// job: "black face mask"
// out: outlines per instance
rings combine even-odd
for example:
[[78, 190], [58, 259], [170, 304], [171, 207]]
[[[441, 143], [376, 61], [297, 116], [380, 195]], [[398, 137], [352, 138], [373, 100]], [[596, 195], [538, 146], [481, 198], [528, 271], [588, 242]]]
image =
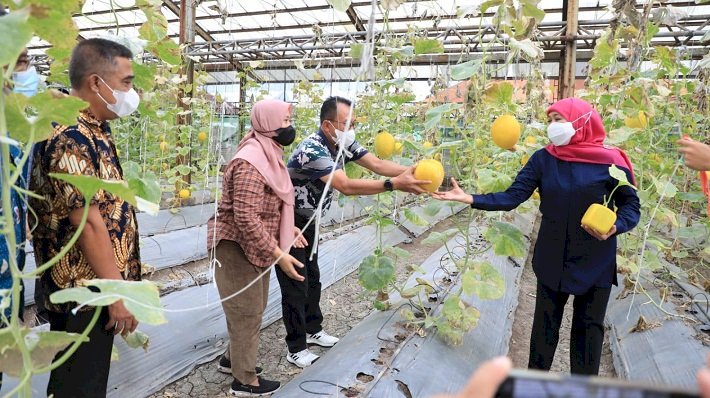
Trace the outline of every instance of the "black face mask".
[[296, 135], [295, 128], [291, 125], [287, 126], [289, 127], [281, 128], [274, 131], [278, 134], [272, 138], [278, 143], [283, 146], [288, 146], [292, 144], [295, 139]]

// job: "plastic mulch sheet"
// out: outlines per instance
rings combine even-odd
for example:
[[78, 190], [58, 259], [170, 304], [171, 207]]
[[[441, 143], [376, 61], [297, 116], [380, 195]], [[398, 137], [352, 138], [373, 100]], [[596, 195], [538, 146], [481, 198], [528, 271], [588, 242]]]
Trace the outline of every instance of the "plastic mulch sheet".
[[[488, 259], [494, 267], [500, 271], [505, 282], [505, 295], [498, 300], [482, 301], [475, 297], [461, 297], [464, 302], [475, 306], [480, 312], [480, 319], [475, 329], [465, 335], [462, 344], [455, 346], [445, 343], [435, 330], [427, 330], [423, 337], [402, 326], [399, 309], [404, 302], [394, 304], [391, 310], [371, 314], [355, 327], [334, 347], [318, 361], [282, 388], [274, 397], [316, 397], [323, 394], [340, 397], [350, 396], [391, 397], [429, 397], [436, 393], [457, 391], [467, 382], [472, 372], [484, 361], [494, 356], [507, 353], [509, 341], [512, 334], [513, 315], [518, 301], [519, 283], [525, 259], [512, 259], [495, 255], [489, 247], [476, 260]], [[414, 277], [424, 279], [439, 289], [437, 301], [431, 302], [434, 312], [440, 312], [441, 304], [451, 291], [458, 291], [461, 282], [456, 277], [450, 289], [441, 281], [446, 274], [439, 265], [449, 256], [443, 247], [431, 255], [422, 265], [425, 275], [414, 275], [405, 285], [411, 287], [418, 283]], [[515, 215], [514, 223], [529, 237], [534, 221], [534, 213], [523, 215]], [[487, 245], [479, 235], [479, 225], [473, 223], [470, 231], [476, 248]], [[450, 240], [447, 245], [451, 248], [462, 245], [463, 238], [459, 236]]]
[[[643, 286], [656, 303], [661, 303], [661, 291], [656, 285], [669, 287], [666, 293], [670, 292], [663, 301], [662, 308], [670, 314], [681, 314], [698, 322], [692, 322], [670, 317], [654, 304], [650, 302], [645, 294], [639, 292], [632, 303], [632, 294], [625, 295], [623, 283], [613, 288], [607, 310], [606, 323], [609, 328], [609, 339], [616, 371], [619, 377], [632, 380], [649, 381], [655, 384], [667, 385], [692, 389], [697, 389], [696, 372], [705, 365], [710, 349], [697, 337], [707, 333], [700, 329], [707, 326], [707, 316], [700, 311], [705, 310], [707, 295], [697, 288], [684, 282], [678, 284], [661, 281], [649, 272], [643, 271], [644, 278]], [[702, 299], [700, 307], [689, 304], [694, 296], [696, 300]], [[682, 307], [677, 306], [674, 301], [683, 303]], [[619, 275], [620, 282], [625, 275]], [[654, 284], [649, 282], [656, 279]], [[640, 317], [644, 318], [640, 324]]]
[[[112, 364], [108, 397], [139, 397], [148, 395], [168, 384], [188, 374], [196, 365], [212, 360], [225, 350], [226, 328], [221, 305], [216, 302], [219, 298], [214, 284], [193, 287], [163, 296], [162, 301], [166, 309], [176, 309], [199, 306], [210, 302], [216, 303], [207, 308], [189, 312], [167, 313], [168, 323], [160, 326], [141, 325], [140, 330], [150, 335], [150, 345], [148, 354], [139, 349], [127, 349], [119, 338], [115, 340], [119, 350], [120, 360]], [[329, 286], [357, 268], [362, 259], [373, 252], [378, 244], [375, 226], [362, 227], [321, 244], [319, 262], [323, 287]], [[264, 314], [263, 327], [281, 318], [281, 297], [278, 283], [272, 270], [268, 305]], [[396, 245], [408, 239], [407, 235], [397, 228], [391, 227], [382, 235], [386, 245]], [[33, 378], [33, 388], [39, 397], [46, 388], [47, 375]], [[7, 377], [2, 391], [8, 391], [16, 381]], [[176, 232], [189, 231], [184, 230], [166, 234], [174, 236]], [[179, 247], [180, 240], [173, 243]]]

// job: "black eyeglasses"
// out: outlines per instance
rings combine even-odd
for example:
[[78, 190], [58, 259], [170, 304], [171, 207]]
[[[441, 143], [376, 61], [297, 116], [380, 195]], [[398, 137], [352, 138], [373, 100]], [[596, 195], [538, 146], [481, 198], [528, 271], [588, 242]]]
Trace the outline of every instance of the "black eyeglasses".
[[[338, 123], [339, 125], [343, 124], [341, 125], [345, 126], [345, 121], [334, 120], [328, 119], [331, 123]], [[357, 125], [357, 122], [353, 120], [352, 120], [350, 124], [350, 128], [352, 129], [356, 129]]]

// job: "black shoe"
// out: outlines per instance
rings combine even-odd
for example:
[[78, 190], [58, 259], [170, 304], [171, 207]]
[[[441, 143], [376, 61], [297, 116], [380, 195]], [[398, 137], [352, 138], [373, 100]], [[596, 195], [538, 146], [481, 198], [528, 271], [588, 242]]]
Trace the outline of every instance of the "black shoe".
[[[217, 366], [217, 370], [222, 373], [231, 374], [231, 361], [228, 359], [223, 355], [222, 355]], [[263, 370], [262, 368], [257, 366], [255, 369], [256, 376], [261, 374]]]
[[280, 382], [268, 380], [258, 377], [260, 386], [243, 385], [236, 379], [231, 383], [230, 394], [237, 397], [257, 397], [271, 394], [279, 390], [281, 385]]

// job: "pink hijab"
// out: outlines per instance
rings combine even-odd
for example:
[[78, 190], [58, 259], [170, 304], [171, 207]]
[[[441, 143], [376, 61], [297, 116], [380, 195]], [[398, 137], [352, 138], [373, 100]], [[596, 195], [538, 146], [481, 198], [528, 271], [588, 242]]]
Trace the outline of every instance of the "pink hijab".
[[603, 143], [606, 137], [606, 132], [600, 115], [590, 104], [583, 100], [576, 98], [565, 98], [555, 103], [547, 109], [547, 114], [557, 112], [568, 121], [573, 121], [573, 126], [577, 131], [570, 141], [568, 145], [560, 146], [549, 144], [545, 148], [549, 153], [558, 159], [573, 162], [616, 165], [629, 170], [632, 176], [632, 184], [636, 184], [632, 165], [627, 155], [621, 150], [615, 147], [608, 146]]
[[278, 134], [274, 131], [281, 127], [283, 119], [291, 114], [292, 105], [278, 100], [263, 100], [254, 104], [251, 113], [251, 130], [240, 142], [237, 152], [232, 159], [244, 159], [256, 168], [265, 179], [268, 185], [283, 202], [281, 207], [279, 247], [284, 251], [288, 251], [295, 238], [294, 231], [294, 211], [295, 197], [293, 185], [283, 159], [283, 147], [271, 138]]

